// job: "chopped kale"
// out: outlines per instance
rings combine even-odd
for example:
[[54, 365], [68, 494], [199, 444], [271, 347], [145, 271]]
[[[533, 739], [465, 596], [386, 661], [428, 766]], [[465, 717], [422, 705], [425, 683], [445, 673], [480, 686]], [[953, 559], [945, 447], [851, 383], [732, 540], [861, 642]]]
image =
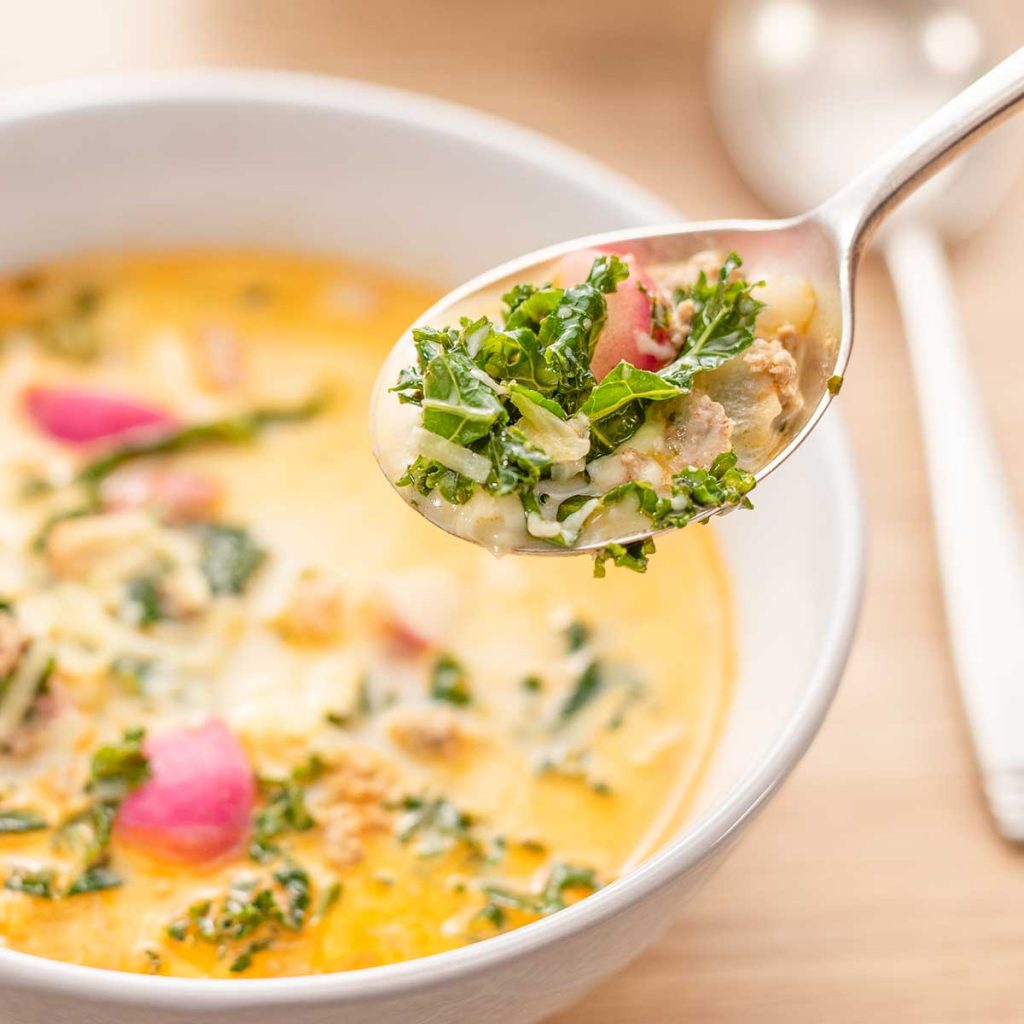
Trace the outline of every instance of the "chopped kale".
[[419, 456], [408, 466], [404, 475], [396, 482], [396, 486], [413, 486], [422, 496], [428, 496], [435, 491], [451, 504], [456, 505], [464, 504], [471, 498], [477, 485], [474, 481], [434, 460]]
[[308, 917], [311, 900], [311, 886], [309, 874], [303, 869], [293, 864], [274, 873], [273, 878], [282, 888], [286, 897], [286, 903], [282, 911], [282, 922], [292, 930], [297, 930], [302, 927]]
[[341, 881], [335, 881], [323, 890], [317, 905], [316, 917], [319, 921], [325, 918], [341, 899], [343, 888]]
[[86, 869], [71, 884], [66, 893], [68, 897], [107, 890], [120, 887], [123, 883], [122, 879], [108, 867], [101, 865], [96, 865]]
[[611, 796], [612, 788], [608, 782], [601, 778], [595, 777], [591, 769], [592, 756], [589, 750], [580, 750], [548, 755], [541, 759], [536, 770], [539, 776], [556, 776], [563, 779], [581, 782], [599, 796]]
[[609, 543], [599, 550], [595, 556], [593, 576], [600, 579], [606, 575], [605, 563], [610, 560], [615, 565], [640, 573], [646, 572], [649, 557], [656, 550], [654, 541], [650, 538], [624, 545], [617, 543]]
[[444, 702], [457, 706], [464, 706], [472, 703], [472, 696], [468, 684], [466, 672], [462, 665], [448, 654], [442, 654], [437, 660], [432, 670], [430, 695], [433, 700]]
[[590, 662], [575, 682], [572, 689], [559, 709], [557, 717], [560, 723], [565, 723], [587, 706], [603, 691], [605, 685], [601, 663], [597, 660]]
[[235, 958], [229, 966], [230, 973], [241, 973], [249, 969], [253, 962], [254, 955], [265, 950], [270, 947], [272, 943], [272, 939], [264, 939], [251, 942], [247, 945], [241, 954]]
[[202, 900], [189, 907], [185, 915], [167, 925], [166, 934], [176, 942], [200, 942], [216, 946], [218, 957], [232, 956], [228, 971], [241, 974], [252, 965], [254, 956], [270, 947], [282, 930], [297, 932], [307, 923], [312, 897], [312, 887], [308, 873], [298, 865], [290, 864], [273, 874], [268, 882], [247, 878], [236, 881], [220, 901]]
[[591, 629], [587, 624], [579, 620], [574, 620], [565, 628], [565, 636], [567, 648], [570, 653], [578, 651], [584, 647], [590, 642], [591, 636]]
[[686, 392], [690, 390], [697, 374], [717, 367], [742, 352], [754, 342], [753, 331], [757, 316], [764, 305], [752, 297], [752, 289], [758, 286], [735, 276], [743, 261], [732, 251], [723, 263], [716, 280], [710, 281], [703, 270], [691, 288], [678, 290], [675, 296], [677, 302], [688, 300], [693, 301], [695, 310], [686, 344], [675, 360], [657, 372], [659, 376]]
[[104, 873], [90, 875], [90, 869], [107, 867], [114, 821], [121, 802], [126, 796], [150, 777], [149, 761], [143, 749], [144, 729], [133, 729], [125, 732], [119, 742], [102, 746], [93, 755], [86, 791], [92, 798], [91, 802], [64, 819], [55, 836], [55, 843], [59, 846], [76, 850], [83, 861], [85, 872], [83, 884], [114, 876]]
[[575, 890], [590, 893], [601, 888], [595, 870], [562, 862], [554, 862], [538, 893], [524, 893], [501, 886], [487, 884], [482, 889], [488, 901], [477, 916], [499, 928], [504, 927], [506, 920], [506, 910], [511, 909], [531, 915], [546, 916], [567, 906], [566, 893]]
[[433, 857], [461, 846], [473, 859], [494, 862], [502, 856], [505, 844], [501, 837], [484, 837], [479, 828], [479, 824], [473, 816], [464, 812], [444, 797], [428, 798], [407, 795], [398, 807], [402, 812], [396, 823], [396, 834], [400, 842], [414, 845], [416, 854], [421, 857]]
[[266, 552], [258, 546], [248, 531], [241, 527], [209, 523], [195, 527], [201, 543], [200, 567], [209, 584], [211, 591], [216, 595], [238, 595], [244, 591], [249, 581], [265, 560]]
[[669, 400], [681, 394], [681, 388], [659, 374], [639, 369], [623, 361], [610, 371], [592, 391], [580, 410], [590, 422], [592, 451], [596, 454], [606, 454], [612, 452], [635, 434], [645, 421], [647, 406], [653, 402]]
[[79, 853], [86, 867], [105, 863], [109, 856], [109, 846], [118, 802], [94, 801], [65, 818], [55, 836], [55, 842], [58, 847], [72, 849]]
[[476, 331], [489, 329], [489, 320], [473, 322], [464, 321], [461, 333], [450, 329], [439, 331], [432, 328], [415, 329], [413, 334], [423, 378], [423, 427], [456, 444], [467, 445], [486, 436], [494, 424], [506, 420], [508, 415], [498, 397], [489, 385], [478, 376], [479, 372], [469, 353], [467, 336]]
[[306, 804], [306, 787], [324, 773], [326, 766], [320, 758], [314, 755], [284, 778], [258, 778], [257, 782], [264, 804], [254, 815], [249, 850], [249, 857], [258, 863], [268, 863], [281, 855], [282, 849], [278, 841], [289, 833], [310, 831], [317, 824]]
[[124, 585], [124, 597], [120, 609], [122, 618], [140, 628], [148, 627], [167, 618], [162, 602], [160, 575], [146, 574], [129, 579]]
[[87, 792], [102, 801], [120, 801], [150, 777], [149, 761], [143, 750], [144, 729], [136, 728], [124, 732], [121, 741], [100, 747], [92, 757], [90, 776], [87, 785]]
[[8, 890], [44, 899], [51, 900], [56, 897], [56, 873], [51, 869], [40, 869], [14, 868], [8, 875], [3, 886]]
[[45, 830], [48, 826], [47, 820], [42, 815], [35, 811], [27, 809], [0, 809], [0, 835], [9, 834], [18, 834], [36, 831]]

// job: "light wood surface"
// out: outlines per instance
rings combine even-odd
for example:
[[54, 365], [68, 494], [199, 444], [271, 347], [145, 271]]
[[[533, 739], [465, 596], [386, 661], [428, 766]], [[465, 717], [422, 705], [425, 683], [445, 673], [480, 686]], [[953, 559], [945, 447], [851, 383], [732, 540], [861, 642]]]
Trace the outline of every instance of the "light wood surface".
[[[946, 642], [921, 459], [900, 324], [890, 285], [879, 262], [869, 258], [861, 277], [857, 350], [841, 403], [863, 473], [871, 534], [867, 597], [856, 647], [835, 708], [809, 755], [733, 856], [662, 943], [558, 1020], [558, 1024], [658, 1024], [662, 1022], [973, 1022], [997, 1024], [1024, 1021], [1024, 856], [994, 837], [979, 793]], [[710, 118], [704, 84], [704, 45], [714, 5], [677, 0], [659, 2], [426, 0], [381, 3], [283, 0], [0, 0], [0, 89], [88, 72], [214, 64], [274, 67], [335, 73], [409, 87], [471, 104], [535, 127], [591, 153], [699, 217], [765, 214], [729, 165]], [[1024, 251], [1024, 180], [1010, 194], [1001, 215], [953, 253], [953, 266], [975, 363], [1019, 508], [1024, 494], [1024, 457], [1008, 441], [1024, 433], [1024, 343], [1018, 310]], [[1003, 51], [1024, 42], [1024, 6], [1004, 3]]]

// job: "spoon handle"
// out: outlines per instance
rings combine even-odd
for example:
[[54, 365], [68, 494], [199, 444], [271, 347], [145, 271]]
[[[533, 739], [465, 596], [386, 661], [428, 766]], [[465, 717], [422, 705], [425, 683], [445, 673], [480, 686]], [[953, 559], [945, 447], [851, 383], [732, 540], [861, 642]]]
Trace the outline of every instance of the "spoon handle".
[[851, 182], [819, 207], [814, 216], [831, 226], [841, 247], [849, 250], [853, 265], [874, 230], [891, 210], [968, 146], [1013, 114], [1024, 100], [1024, 48], [1020, 48], [972, 84], [887, 151]]
[[1008, 839], [1024, 842], [1024, 656], [1019, 633], [1024, 625], [1024, 550], [1010, 495], [984, 415], [965, 348], [951, 280], [941, 242], [933, 230], [912, 222], [900, 225], [885, 240], [884, 252], [901, 307], [913, 371], [931, 498], [935, 538], [953, 658], [990, 806], [1000, 832]]

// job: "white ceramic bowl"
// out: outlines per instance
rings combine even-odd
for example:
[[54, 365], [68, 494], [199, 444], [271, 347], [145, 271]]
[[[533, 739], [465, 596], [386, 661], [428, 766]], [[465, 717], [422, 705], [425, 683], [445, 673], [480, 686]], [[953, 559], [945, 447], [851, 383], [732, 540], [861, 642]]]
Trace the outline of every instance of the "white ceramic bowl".
[[[672, 211], [637, 187], [558, 145], [494, 119], [413, 95], [352, 82], [271, 74], [205, 72], [72, 83], [5, 97], [0, 110], [0, 270], [82, 249], [211, 243], [248, 243], [343, 253], [452, 284], [514, 255], [564, 238], [672, 217]], [[860, 602], [863, 548], [860, 500], [848, 447], [834, 412], [795, 459], [757, 491], [757, 512], [736, 515], [716, 526], [732, 566], [739, 625], [740, 674], [731, 718], [694, 814], [675, 840], [630, 875], [557, 915], [470, 947], [415, 961], [346, 973], [293, 979], [206, 981], [119, 974], [39, 959], [0, 948], [0, 1020], [28, 1024], [193, 1024], [206, 1019], [243, 1024], [404, 1023], [474, 1021], [528, 1022], [565, 1005], [650, 944], [803, 754], [830, 704], [847, 654]]]

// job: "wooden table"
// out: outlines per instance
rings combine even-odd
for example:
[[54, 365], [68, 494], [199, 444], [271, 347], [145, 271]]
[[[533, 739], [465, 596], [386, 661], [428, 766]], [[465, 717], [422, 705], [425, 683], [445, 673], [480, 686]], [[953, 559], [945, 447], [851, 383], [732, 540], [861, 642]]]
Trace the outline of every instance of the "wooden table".
[[[859, 638], [837, 703], [812, 751], [730, 861], [664, 941], [558, 1021], [562, 1024], [917, 1021], [997, 1024], [1024, 1021], [1024, 856], [996, 839], [980, 798], [945, 636], [919, 443], [898, 314], [884, 268], [869, 259], [861, 282], [858, 351], [841, 401], [863, 472], [872, 538], [867, 596]], [[677, 0], [613, 3], [602, 0], [522, 0], [502, 6], [481, 0], [406, 0], [382, 3], [281, 0], [0, 0], [0, 87], [96, 71], [212, 64], [274, 67], [336, 73], [409, 87], [465, 102], [534, 126], [604, 160], [699, 217], [766, 213], [732, 170], [714, 130], [704, 90], [704, 47], [713, 5]], [[1003, 215], [954, 252], [954, 269], [975, 364], [996, 430], [1003, 439], [1024, 433], [1024, 340], [1019, 311], [1024, 242], [1023, 182], [1009, 195]], [[1024, 489], [1024, 458], [1004, 442], [1005, 463], [1019, 506]], [[1008, 23], [1001, 37], [1008, 51], [1024, 36], [1024, 7], [1006, 4]]]

